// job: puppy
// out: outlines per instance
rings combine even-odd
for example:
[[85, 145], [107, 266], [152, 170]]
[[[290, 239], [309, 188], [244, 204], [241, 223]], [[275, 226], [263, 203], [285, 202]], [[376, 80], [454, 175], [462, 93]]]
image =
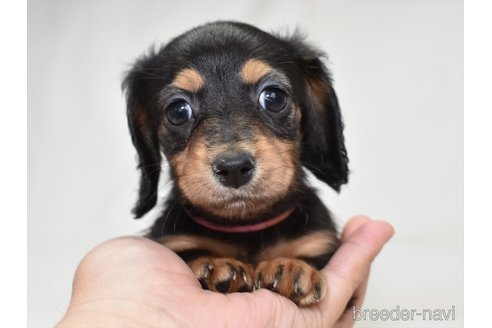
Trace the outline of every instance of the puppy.
[[175, 38], [158, 51], [152, 51], [138, 59], [124, 79], [123, 86], [126, 93], [128, 122], [133, 143], [138, 153], [141, 176], [138, 201], [133, 211], [136, 218], [140, 218], [155, 206], [163, 156], [168, 160], [173, 185], [164, 210], [150, 230], [148, 237], [173, 250], [188, 263], [203, 288], [223, 293], [252, 291], [259, 288], [267, 288], [289, 298], [300, 306], [319, 302], [326, 295], [326, 280], [319, 270], [327, 263], [339, 244], [336, 229], [329, 212], [306, 181], [303, 166], [337, 191], [348, 180], [347, 155], [344, 143], [342, 118], [329, 73], [322, 61], [323, 53], [307, 44], [301, 36], [281, 37], [272, 35], [246, 24], [234, 22], [214, 22], [195, 28]]

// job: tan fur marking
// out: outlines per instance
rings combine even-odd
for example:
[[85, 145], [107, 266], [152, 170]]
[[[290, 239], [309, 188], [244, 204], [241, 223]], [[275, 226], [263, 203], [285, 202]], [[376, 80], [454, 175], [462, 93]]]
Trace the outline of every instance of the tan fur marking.
[[321, 105], [323, 109], [325, 105], [327, 100], [327, 88], [325, 84], [322, 80], [314, 79], [308, 79], [307, 82], [310, 87], [312, 92], [317, 99], [320, 105]]
[[273, 69], [269, 65], [262, 61], [257, 59], [252, 58], [246, 61], [242, 67], [241, 72], [241, 77], [244, 83], [253, 84], [257, 82], [265, 75]]
[[213, 158], [216, 152], [209, 151], [203, 139], [198, 134], [195, 139], [188, 144], [184, 151], [174, 156], [171, 163], [175, 170], [178, 180], [178, 185], [188, 199], [195, 205], [201, 206], [208, 210], [212, 207], [210, 203], [215, 198], [209, 194], [217, 183], [212, 175], [211, 164]]
[[152, 143], [149, 130], [147, 120], [148, 122], [147, 114], [145, 110], [140, 106], [136, 106], [132, 117], [133, 119], [134, 129], [133, 133], [137, 133], [149, 143]]
[[330, 231], [319, 231], [291, 240], [286, 240], [278, 243], [273, 246], [266, 249], [259, 254], [259, 260], [267, 260], [282, 257], [298, 258], [301, 257], [314, 257], [319, 256], [336, 249], [339, 243], [335, 233]]
[[[300, 132], [301, 130], [302, 112], [300, 108], [301, 107], [295, 106], [295, 118], [297, 126], [298, 131]], [[302, 139], [301, 137], [300, 139]]]
[[257, 136], [255, 157], [257, 158], [259, 163], [258, 167], [259, 173], [262, 178], [260, 182], [260, 187], [264, 192], [263, 196], [271, 200], [272, 202], [277, 200], [285, 194], [289, 188], [293, 180], [295, 172], [295, 145], [290, 142], [286, 142], [275, 138], [268, 138], [259, 131], [256, 134]]
[[199, 91], [203, 85], [203, 80], [200, 74], [195, 69], [187, 68], [179, 72], [176, 76], [172, 83], [172, 85], [184, 90], [195, 93]]
[[138, 128], [143, 130], [146, 127], [147, 117], [145, 110], [140, 106], [137, 106], [133, 114], [133, 117], [135, 124]]
[[174, 236], [166, 236], [159, 239], [158, 242], [170, 249], [176, 252], [186, 251], [191, 250], [206, 250], [217, 256], [226, 257], [236, 257], [242, 253], [239, 248], [233, 245], [213, 239], [205, 237], [190, 235], [176, 235]]

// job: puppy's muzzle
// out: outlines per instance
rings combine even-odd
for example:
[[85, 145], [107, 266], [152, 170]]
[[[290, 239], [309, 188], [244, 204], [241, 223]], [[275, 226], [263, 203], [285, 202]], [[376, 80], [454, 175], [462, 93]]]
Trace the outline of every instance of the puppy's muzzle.
[[229, 152], [219, 155], [212, 164], [212, 170], [217, 180], [221, 182], [224, 186], [238, 189], [242, 186], [246, 185], [251, 179], [255, 168], [254, 158], [246, 152]]

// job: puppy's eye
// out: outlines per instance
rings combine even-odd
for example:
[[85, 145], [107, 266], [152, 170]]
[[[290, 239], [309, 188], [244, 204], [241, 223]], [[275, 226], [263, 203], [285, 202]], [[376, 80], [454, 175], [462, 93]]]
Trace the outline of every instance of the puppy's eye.
[[274, 112], [280, 112], [285, 107], [287, 100], [287, 94], [283, 91], [277, 88], [269, 87], [264, 90], [261, 94], [259, 98], [259, 102], [261, 107], [266, 110]]
[[185, 123], [191, 119], [193, 115], [192, 109], [190, 105], [186, 102], [182, 100], [180, 100], [173, 103], [167, 107], [166, 111], [166, 115], [169, 122], [174, 125], [181, 125]]

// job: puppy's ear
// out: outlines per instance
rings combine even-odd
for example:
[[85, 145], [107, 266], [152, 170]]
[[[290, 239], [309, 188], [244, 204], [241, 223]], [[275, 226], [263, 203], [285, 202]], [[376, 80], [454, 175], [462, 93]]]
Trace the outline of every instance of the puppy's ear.
[[301, 154], [301, 160], [304, 166], [312, 172], [315, 176], [329, 185], [336, 191], [340, 191], [340, 186], [348, 182], [348, 159], [344, 141], [342, 118], [336, 94], [332, 86], [332, 81], [328, 70], [322, 61], [323, 53], [307, 45], [299, 35], [294, 35], [289, 41], [297, 55], [297, 61], [304, 77], [304, 89], [301, 111], [301, 128], [303, 136]]
[[155, 55], [151, 54], [138, 60], [130, 71], [126, 75], [122, 84], [122, 88], [126, 94], [127, 108], [127, 118], [132, 141], [137, 151], [138, 157], [138, 168], [141, 174], [138, 200], [132, 211], [136, 218], [140, 218], [156, 205], [158, 185], [161, 167], [161, 157], [159, 149], [158, 134], [158, 123], [157, 111], [153, 110], [152, 99], [153, 91], [152, 80], [152, 63], [155, 59]]

